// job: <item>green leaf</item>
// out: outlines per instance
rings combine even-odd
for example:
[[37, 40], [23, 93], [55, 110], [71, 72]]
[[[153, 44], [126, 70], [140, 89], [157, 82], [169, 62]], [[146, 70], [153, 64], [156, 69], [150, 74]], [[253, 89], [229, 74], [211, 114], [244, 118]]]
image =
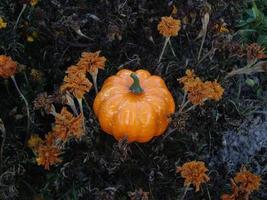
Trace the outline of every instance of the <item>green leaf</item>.
[[256, 83], [253, 79], [247, 78], [245, 82], [248, 86], [252, 87], [255, 86]]

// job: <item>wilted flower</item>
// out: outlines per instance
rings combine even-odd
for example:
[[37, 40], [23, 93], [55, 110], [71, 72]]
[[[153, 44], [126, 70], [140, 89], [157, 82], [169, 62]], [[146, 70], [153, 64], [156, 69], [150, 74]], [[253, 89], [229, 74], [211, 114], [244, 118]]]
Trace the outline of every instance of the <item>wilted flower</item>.
[[105, 65], [106, 59], [104, 56], [100, 56], [100, 51], [98, 51], [93, 53], [91, 52], [83, 52], [79, 61], [76, 65], [82, 68], [85, 68], [87, 72], [94, 73], [99, 69], [104, 69]]
[[59, 155], [61, 154], [60, 150], [57, 146], [53, 145], [41, 145], [38, 149], [37, 153], [37, 157], [36, 160], [38, 165], [43, 165], [45, 169], [49, 170], [51, 165], [54, 165], [61, 162], [61, 158], [60, 160]]
[[68, 68], [66, 71], [67, 74], [71, 74], [82, 73], [86, 74], [86, 67], [83, 65], [73, 65], [69, 67]]
[[0, 29], [3, 29], [7, 27], [7, 21], [6, 23], [2, 17], [0, 17]]
[[50, 132], [46, 135], [45, 140], [45, 144], [47, 145], [51, 145], [55, 144], [56, 136], [55, 138], [55, 134], [52, 130], [52, 132]]
[[231, 187], [233, 192], [231, 193], [233, 194], [224, 194], [221, 196], [221, 200], [237, 200], [238, 196], [239, 190], [236, 184], [233, 180], [232, 178], [231, 180]]
[[17, 65], [17, 63], [16, 62], [11, 59], [13, 58], [4, 55], [0, 55], [0, 77], [7, 78], [11, 77], [12, 76], [16, 73]]
[[37, 135], [33, 134], [35, 135], [31, 135], [30, 139], [28, 141], [28, 147], [35, 151], [36, 151], [41, 144], [43, 144], [43, 140]]
[[51, 97], [46, 94], [48, 93], [44, 92], [39, 94], [38, 94], [35, 100], [33, 101], [34, 107], [35, 110], [42, 109], [44, 109], [46, 113], [50, 114], [53, 108], [53, 101]]
[[74, 74], [69, 74], [65, 76], [63, 85], [62, 85], [60, 89], [62, 92], [67, 91], [71, 92], [77, 99], [82, 99], [85, 93], [89, 91], [91, 89], [92, 85], [92, 84], [86, 77], [86, 75], [80, 72], [78, 72]]
[[260, 46], [260, 45], [256, 43], [253, 43], [247, 46], [247, 56], [248, 60], [260, 59], [264, 59], [267, 58], [267, 54], [264, 53], [265, 49], [265, 48]]
[[259, 189], [261, 178], [258, 176], [250, 172], [244, 167], [242, 167], [240, 171], [241, 172], [238, 172], [234, 178], [235, 183], [238, 184], [240, 192], [241, 191], [249, 194], [252, 193], [254, 191]]
[[209, 170], [205, 167], [205, 163], [201, 161], [192, 161], [190, 162], [184, 163], [182, 167], [177, 167], [176, 173], [181, 173], [181, 175], [184, 179], [185, 177], [184, 185], [188, 188], [191, 184], [195, 186], [196, 188], [196, 192], [199, 191], [200, 187], [201, 184], [206, 182], [210, 180], [209, 179], [208, 175], [204, 174]]
[[195, 79], [200, 81], [192, 82], [191, 88], [192, 86], [192, 88], [188, 93], [188, 99], [192, 104], [197, 105], [201, 105], [205, 102], [204, 101], [208, 99], [210, 94], [207, 92], [209, 91], [206, 84], [199, 80], [199, 79]]
[[81, 138], [81, 137], [84, 133], [84, 129], [83, 125], [84, 121], [83, 122], [84, 118], [82, 114], [80, 114], [80, 115], [73, 119], [71, 122], [69, 129], [70, 134], [77, 138]]
[[216, 81], [218, 80], [216, 80], [212, 82], [210, 81], [206, 81], [204, 84], [206, 85], [208, 92], [208, 96], [211, 100], [212, 99], [216, 101], [219, 101], [221, 99], [224, 92], [224, 90], [221, 85]]
[[42, 71], [41, 71], [37, 69], [32, 69], [30, 73], [30, 75], [33, 81], [41, 81], [43, 79], [43, 75]]
[[160, 33], [161, 34], [165, 37], [177, 36], [179, 31], [180, 31], [181, 27], [181, 21], [173, 18], [174, 17], [168, 16], [170, 17], [162, 17], [160, 22], [159, 23], [157, 28]]

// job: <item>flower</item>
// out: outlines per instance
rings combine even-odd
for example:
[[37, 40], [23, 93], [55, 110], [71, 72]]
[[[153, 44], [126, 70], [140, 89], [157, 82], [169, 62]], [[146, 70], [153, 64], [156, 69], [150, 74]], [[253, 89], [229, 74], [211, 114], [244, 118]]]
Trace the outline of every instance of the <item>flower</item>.
[[84, 118], [82, 114], [79, 115], [71, 121], [70, 127], [69, 130], [70, 134], [71, 134], [77, 138], [81, 138], [81, 137], [84, 133], [83, 122]]
[[30, 73], [30, 75], [33, 81], [35, 81], [39, 82], [43, 79], [43, 75], [42, 71], [41, 71], [37, 69], [32, 69]]
[[237, 200], [238, 196], [238, 190], [239, 190], [236, 184], [233, 180], [232, 178], [231, 181], [231, 187], [233, 192], [231, 193], [233, 194], [224, 194], [221, 196], [221, 200]]
[[45, 169], [49, 170], [51, 165], [53, 165], [61, 162], [62, 161], [59, 157], [60, 153], [61, 153], [58, 147], [54, 145], [42, 145], [38, 148], [37, 155], [38, 155], [36, 159], [38, 165], [43, 165]]
[[4, 55], [0, 55], [0, 77], [7, 78], [11, 77], [12, 76], [16, 73], [17, 65], [17, 63], [16, 62], [11, 59], [13, 58]]
[[2, 17], [0, 17], [0, 29], [3, 29], [7, 27], [7, 21], [6, 23]]
[[62, 92], [67, 91], [71, 92], [77, 99], [82, 99], [85, 93], [89, 91], [91, 89], [92, 85], [92, 83], [86, 78], [85, 74], [81, 73], [82, 72], [78, 72], [74, 74], [69, 74], [65, 76], [63, 85], [62, 85], [60, 89]]
[[33, 134], [35, 135], [31, 135], [30, 139], [28, 141], [28, 147], [35, 151], [36, 151], [41, 144], [43, 144], [43, 140], [37, 135]]
[[247, 46], [247, 56], [248, 60], [260, 59], [264, 59], [267, 58], [267, 54], [264, 53], [265, 49], [266, 48], [262, 47], [256, 43], [253, 43]]
[[209, 179], [208, 175], [204, 174], [209, 170], [205, 167], [205, 163], [201, 161], [192, 161], [190, 162], [184, 163], [182, 167], [177, 167], [176, 173], [181, 173], [181, 175], [184, 179], [185, 178], [184, 186], [189, 187], [191, 184], [195, 186], [196, 188], [196, 192], [199, 191], [200, 187], [201, 184], [206, 182], [210, 180]]
[[179, 82], [183, 84], [183, 88], [188, 94], [188, 99], [192, 104], [197, 105], [201, 105], [202, 103], [208, 99], [213, 99], [211, 100], [219, 101], [222, 97], [224, 90], [220, 84], [216, 80], [212, 82], [210, 81], [203, 82], [200, 78], [196, 76], [193, 70], [186, 70], [186, 75], [179, 79], [178, 80]]
[[68, 74], [85, 73], [84, 74], [86, 73], [86, 69], [85, 65], [73, 65], [69, 67], [68, 68], [66, 72]]
[[44, 92], [39, 94], [38, 94], [34, 101], [33, 100], [34, 107], [33, 105], [34, 109], [34, 110], [38, 110], [43, 108], [44, 109], [46, 113], [51, 113], [51, 112], [53, 108], [53, 101], [50, 95], [49, 97], [46, 92]]
[[104, 69], [106, 60], [107, 59], [103, 56], [98, 56], [100, 55], [100, 51], [98, 51], [93, 53], [91, 52], [83, 52], [79, 61], [77, 64], [80, 68], [85, 68], [87, 72], [92, 73], [97, 73], [97, 70], [100, 69]]
[[38, 4], [38, 0], [30, 0], [30, 5], [34, 7], [35, 6]]
[[165, 37], [177, 36], [179, 31], [180, 31], [181, 27], [181, 21], [173, 18], [174, 17], [168, 16], [170, 17], [162, 17], [160, 22], [159, 23], [157, 27], [159, 32]]
[[250, 172], [244, 167], [242, 167], [240, 171], [241, 172], [238, 172], [234, 178], [234, 180], [239, 186], [239, 190], [242, 192], [249, 194], [253, 192], [254, 190], [258, 190], [259, 188], [261, 179], [260, 176], [258, 176]]
[[56, 138], [54, 132], [52, 132], [54, 131], [50, 132], [46, 135], [45, 140], [45, 144], [47, 145], [51, 145], [55, 144], [55, 140]]
[[219, 101], [221, 99], [224, 92], [224, 90], [221, 85], [216, 81], [218, 80], [216, 80], [212, 82], [210, 81], [206, 81], [205, 84], [208, 91], [208, 96], [211, 100], [212, 99], [216, 101]]

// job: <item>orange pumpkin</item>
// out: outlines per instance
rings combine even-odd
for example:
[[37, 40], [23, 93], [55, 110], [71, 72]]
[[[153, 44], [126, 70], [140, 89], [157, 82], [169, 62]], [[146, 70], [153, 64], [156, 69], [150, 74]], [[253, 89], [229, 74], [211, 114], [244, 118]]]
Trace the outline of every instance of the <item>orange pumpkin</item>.
[[172, 96], [162, 79], [158, 76], [151, 75], [147, 70], [139, 70], [135, 72], [124, 69], [119, 71], [116, 75], [110, 77], [105, 81], [101, 90], [97, 95], [94, 101], [93, 109], [100, 123], [101, 128], [107, 133], [113, 135], [118, 140], [125, 138], [127, 138], [128, 142], [147, 142], [155, 136], [161, 135], [167, 128], [170, 120], [170, 116], [175, 110], [175, 104]]

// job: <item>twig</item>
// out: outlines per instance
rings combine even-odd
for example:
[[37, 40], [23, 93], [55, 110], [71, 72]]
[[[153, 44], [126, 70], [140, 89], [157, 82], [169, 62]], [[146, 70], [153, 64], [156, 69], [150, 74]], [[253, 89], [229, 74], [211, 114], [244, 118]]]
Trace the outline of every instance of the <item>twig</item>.
[[17, 27], [20, 19], [22, 15], [27, 7], [27, 4], [23, 4], [23, 7], [18, 17], [14, 26], [13, 30], [16, 30]]
[[24, 145], [26, 145], [28, 140], [30, 136], [30, 114], [29, 105], [27, 100], [23, 94], [22, 93], [17, 84], [16, 80], [14, 76], [11, 76], [11, 78], [19, 94], [23, 100], [25, 104], [26, 108], [27, 118], [28, 118], [27, 123], [27, 128], [25, 141]]
[[165, 51], [168, 43], [170, 39], [170, 37], [166, 37], [165, 40], [164, 45], [159, 58], [158, 62], [159, 64]]
[[0, 174], [2, 174], [2, 168], [3, 160], [3, 156], [4, 146], [6, 138], [6, 131], [4, 125], [4, 124], [1, 118], [0, 119], [0, 130], [2, 133], [2, 140], [0, 152]]
[[185, 189], [184, 193], [181, 199], [182, 200], [184, 200], [185, 197], [189, 188], [189, 185], [187, 185]]

